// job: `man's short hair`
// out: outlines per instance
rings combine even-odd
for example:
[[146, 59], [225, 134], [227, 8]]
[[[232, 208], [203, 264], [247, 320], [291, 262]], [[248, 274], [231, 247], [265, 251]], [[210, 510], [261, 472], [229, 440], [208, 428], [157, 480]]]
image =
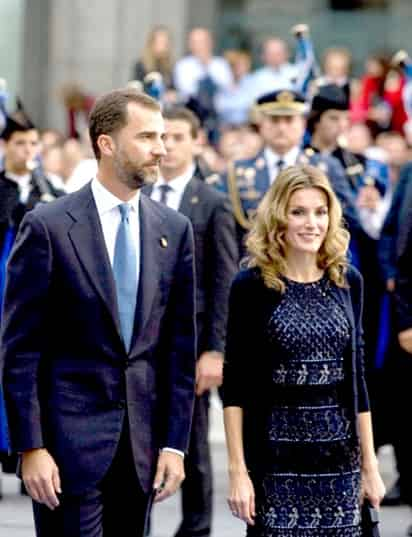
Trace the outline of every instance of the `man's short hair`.
[[100, 150], [97, 143], [100, 135], [112, 135], [127, 125], [128, 119], [127, 105], [130, 103], [135, 103], [141, 107], [150, 109], [154, 111], [161, 111], [160, 105], [155, 99], [144, 93], [131, 88], [124, 88], [122, 89], [117, 89], [103, 95], [97, 99], [89, 116], [89, 131], [92, 147], [97, 160], [99, 160], [101, 156]]
[[189, 124], [192, 138], [197, 138], [200, 128], [200, 122], [196, 115], [189, 109], [185, 107], [181, 106], [175, 106], [164, 110], [163, 115], [164, 119], [172, 121], [175, 120], [183, 121]]

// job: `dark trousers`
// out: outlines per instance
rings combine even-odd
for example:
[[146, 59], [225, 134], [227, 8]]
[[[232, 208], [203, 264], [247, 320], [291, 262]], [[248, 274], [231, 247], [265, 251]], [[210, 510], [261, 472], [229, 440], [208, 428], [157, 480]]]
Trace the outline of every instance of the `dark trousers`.
[[148, 497], [143, 493], [136, 473], [132, 455], [128, 426], [125, 424], [121, 437], [118, 448], [109, 470], [99, 485], [88, 493], [79, 496], [63, 494], [60, 497], [60, 506], [53, 511], [42, 504], [33, 501], [33, 510], [37, 537], [117, 537], [122, 536], [143, 537], [146, 512], [150, 506]]
[[196, 398], [195, 403], [189, 450], [185, 460], [185, 471], [186, 477], [182, 486], [182, 521], [176, 535], [178, 537], [197, 537], [210, 535], [212, 512], [212, 470], [208, 438], [209, 422], [209, 394], [208, 393]]

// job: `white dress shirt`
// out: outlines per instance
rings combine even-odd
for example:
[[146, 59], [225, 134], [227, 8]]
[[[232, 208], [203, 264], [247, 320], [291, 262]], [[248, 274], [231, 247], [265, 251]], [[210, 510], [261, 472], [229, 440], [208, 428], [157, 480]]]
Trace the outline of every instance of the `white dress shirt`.
[[298, 68], [295, 64], [286, 63], [281, 65], [276, 69], [266, 66], [263, 67], [255, 71], [252, 76], [253, 76], [253, 99], [255, 100], [265, 94], [278, 90], [290, 90], [294, 89], [294, 82], [299, 73]]
[[167, 194], [167, 199], [166, 203], [168, 207], [178, 211], [181, 203], [184, 192], [195, 171], [195, 166], [191, 165], [184, 174], [169, 181], [166, 181], [163, 177], [159, 178], [153, 186], [151, 197], [154, 201], [160, 201], [161, 197], [161, 191], [160, 187], [167, 184], [170, 188]]
[[282, 169], [285, 169], [286, 167], [293, 166], [296, 164], [300, 151], [300, 147], [293, 147], [290, 151], [283, 155], [276, 154], [270, 147], [265, 147], [264, 151], [264, 155], [268, 168], [270, 179], [270, 185], [274, 182], [280, 171], [278, 164], [279, 161], [282, 160], [284, 164]]
[[[113, 267], [115, 244], [117, 233], [121, 220], [120, 212], [118, 207], [125, 202], [121, 200], [108, 191], [97, 178], [93, 178], [91, 185], [92, 192], [96, 205], [103, 232], [104, 239], [111, 266]], [[139, 282], [140, 272], [140, 259], [141, 255], [140, 248], [140, 222], [139, 218], [140, 206], [140, 191], [138, 191], [134, 197], [126, 203], [130, 205], [129, 219], [131, 235], [135, 246], [136, 256], [136, 263], [137, 283]], [[183, 452], [170, 448], [165, 447], [163, 450], [173, 452], [183, 456]]]
[[216, 56], [212, 57], [210, 61], [207, 65], [203, 64], [197, 57], [190, 55], [179, 60], [176, 64], [174, 71], [174, 80], [176, 89], [181, 96], [185, 98], [196, 95], [199, 88], [199, 82], [208, 75], [220, 89], [228, 88], [232, 83], [233, 79], [228, 62], [224, 58]]
[[10, 172], [5, 172], [6, 177], [18, 185], [19, 195], [19, 199], [21, 203], [26, 204], [29, 198], [32, 189], [31, 180], [31, 175], [30, 173], [22, 175], [17, 175]]

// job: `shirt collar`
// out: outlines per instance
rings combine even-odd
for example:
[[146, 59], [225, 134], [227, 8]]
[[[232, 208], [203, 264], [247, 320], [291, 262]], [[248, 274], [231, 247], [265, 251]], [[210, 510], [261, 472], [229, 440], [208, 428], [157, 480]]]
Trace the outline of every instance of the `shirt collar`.
[[15, 183], [20, 187], [23, 188], [29, 185], [31, 180], [31, 175], [30, 173], [22, 175], [18, 175], [10, 172], [5, 172], [6, 177], [10, 180]]
[[183, 174], [167, 182], [162, 176], [157, 180], [154, 186], [155, 188], [159, 188], [162, 185], [166, 184], [174, 191], [178, 193], [183, 192], [189, 182], [192, 178], [195, 172], [196, 167], [193, 163]]
[[285, 166], [292, 166], [296, 164], [300, 149], [299, 147], [294, 147], [288, 152], [282, 156], [274, 152], [270, 147], [266, 146], [264, 152], [265, 150], [265, 157], [267, 162], [270, 169], [277, 165], [278, 161], [281, 160], [285, 163]]
[[[117, 197], [113, 194], [96, 178], [94, 178], [91, 184], [92, 191], [95, 201], [98, 213], [102, 215], [112, 210], [125, 202]], [[140, 190], [138, 190], [134, 197], [127, 202], [136, 213], [139, 216], [139, 212]]]

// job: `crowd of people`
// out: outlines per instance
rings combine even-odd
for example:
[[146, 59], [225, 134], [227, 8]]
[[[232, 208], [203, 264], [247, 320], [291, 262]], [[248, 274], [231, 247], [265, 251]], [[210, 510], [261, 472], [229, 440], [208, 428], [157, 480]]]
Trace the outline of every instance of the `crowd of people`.
[[[163, 26], [152, 30], [126, 87], [94, 99], [69, 86], [64, 95], [69, 115], [68, 132], [37, 129], [22, 104], [4, 118], [0, 183], [0, 294], [2, 300], [0, 368], [4, 382], [0, 405], [0, 449], [3, 471], [20, 471], [23, 492], [32, 496], [37, 536], [94, 535], [97, 527], [110, 536], [131, 525], [141, 534], [150, 532], [150, 506], [182, 488], [182, 519], [176, 537], [209, 536], [211, 531], [213, 487], [208, 435], [209, 390], [218, 389], [223, 401], [230, 477], [229, 506], [234, 516], [245, 520], [249, 537], [335, 536], [350, 537], [365, 535], [366, 514], [362, 506], [412, 504], [412, 472], [406, 400], [412, 365], [412, 118], [408, 98], [408, 56], [403, 54], [394, 62], [381, 54], [368, 57], [362, 77], [352, 78], [350, 51], [335, 47], [324, 52], [320, 68], [312, 55], [307, 28], [294, 29], [299, 47], [305, 45], [305, 61], [291, 61], [285, 40], [273, 35], [262, 42], [262, 66], [253, 71], [250, 51], [230, 50], [215, 56], [212, 34], [205, 28], [194, 28], [188, 35], [188, 54], [176, 62], [170, 32]], [[384, 444], [393, 444], [399, 477], [385, 496], [375, 455]]]

